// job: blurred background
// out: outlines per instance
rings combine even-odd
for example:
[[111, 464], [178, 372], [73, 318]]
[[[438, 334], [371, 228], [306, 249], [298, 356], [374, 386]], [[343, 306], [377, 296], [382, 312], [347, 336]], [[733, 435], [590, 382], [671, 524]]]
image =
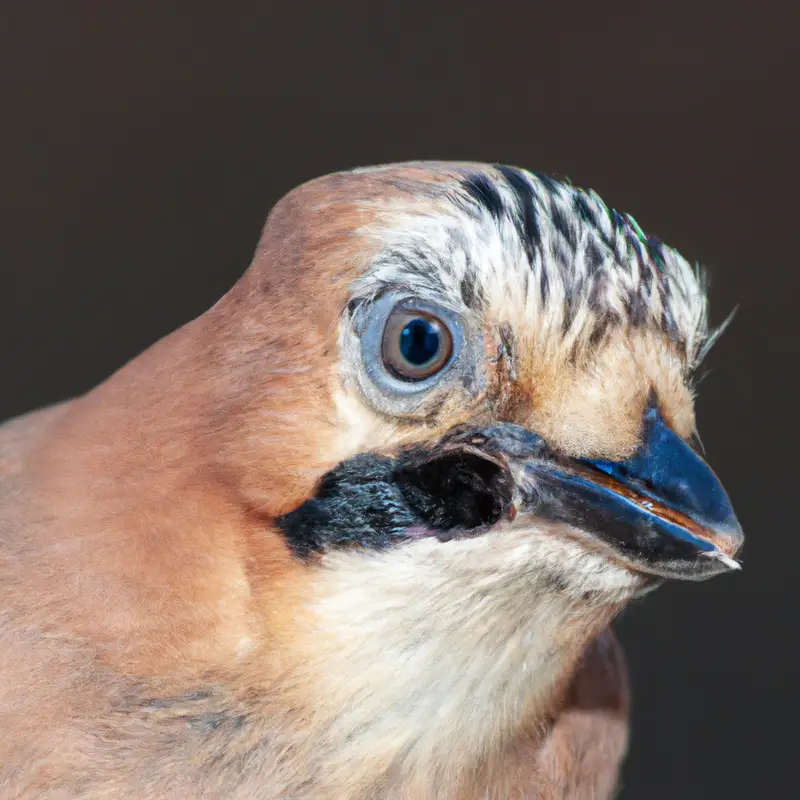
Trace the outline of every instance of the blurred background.
[[794, 455], [798, 452], [794, 366], [799, 356], [797, 244], [800, 53], [796, 44], [800, 7], [785, 3], [707, 3], [472, 2], [216, 3], [0, 2], [0, 418], [83, 392], [158, 338], [209, 307], [245, 270], [267, 212], [282, 194], [306, 179], [341, 168], [419, 158], [497, 161], [563, 175], [588, 188], [712, 272], [712, 318], [718, 323], [738, 304], [738, 315], [709, 358], [698, 402], [700, 429], [709, 459], [732, 497], [748, 537], [742, 573], [702, 584], [668, 586], [626, 612], [618, 626], [628, 654], [634, 692], [632, 744], [624, 775], [624, 799], [793, 797], [796, 735], [783, 732], [800, 711], [793, 629], [798, 557]]

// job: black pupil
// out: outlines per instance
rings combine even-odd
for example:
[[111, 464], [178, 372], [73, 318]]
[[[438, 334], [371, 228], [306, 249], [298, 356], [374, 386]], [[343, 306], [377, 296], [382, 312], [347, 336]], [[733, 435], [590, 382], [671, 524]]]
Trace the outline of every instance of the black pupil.
[[440, 348], [440, 334], [438, 325], [424, 318], [415, 318], [408, 323], [401, 332], [399, 348], [402, 355], [409, 363], [415, 366], [423, 366], [436, 357]]

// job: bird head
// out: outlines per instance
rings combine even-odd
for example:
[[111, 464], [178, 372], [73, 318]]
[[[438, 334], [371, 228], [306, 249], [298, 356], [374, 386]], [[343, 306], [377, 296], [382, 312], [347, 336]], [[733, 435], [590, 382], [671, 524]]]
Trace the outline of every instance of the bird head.
[[678, 253], [643, 233], [633, 218], [608, 208], [596, 194], [514, 168], [461, 164], [412, 164], [359, 170], [315, 180], [290, 193], [271, 214], [252, 268], [214, 312], [224, 318], [222, 346], [237, 338], [235, 390], [248, 407], [228, 416], [256, 449], [261, 438], [270, 448], [267, 467], [248, 446], [250, 503], [273, 516], [291, 554], [313, 566], [344, 550], [368, 561], [419, 546], [502, 548], [504, 539], [545, 542], [566, 557], [550, 567], [566, 585], [588, 590], [613, 582], [650, 585], [661, 578], [702, 579], [734, 568], [743, 536], [726, 493], [697, 450], [691, 377], [716, 334], [709, 332], [703, 280]]

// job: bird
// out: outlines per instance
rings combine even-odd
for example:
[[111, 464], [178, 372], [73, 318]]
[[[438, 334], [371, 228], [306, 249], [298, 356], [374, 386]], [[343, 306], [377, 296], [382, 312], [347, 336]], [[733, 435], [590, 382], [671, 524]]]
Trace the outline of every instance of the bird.
[[323, 800], [476, 800], [480, 798], [600, 799], [614, 795], [629, 742], [627, 667], [611, 625], [621, 610], [671, 580], [699, 581], [737, 570], [743, 534], [727, 494], [699, 451], [694, 408], [697, 367], [722, 329], [710, 327], [705, 273], [588, 189], [522, 168], [478, 163], [421, 161], [352, 169], [316, 178], [293, 189], [272, 208], [247, 271], [214, 306], [154, 344], [84, 395], [7, 421], [0, 429], [0, 792], [3, 798], [201, 798]]

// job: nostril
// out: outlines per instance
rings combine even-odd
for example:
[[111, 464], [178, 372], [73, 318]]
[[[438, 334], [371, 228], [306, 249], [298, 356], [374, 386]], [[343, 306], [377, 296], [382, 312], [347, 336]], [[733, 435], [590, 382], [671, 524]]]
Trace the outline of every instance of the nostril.
[[506, 513], [511, 503], [512, 483], [510, 475], [503, 467], [472, 452], [456, 450], [420, 461], [413, 458], [398, 465], [395, 471], [395, 480], [410, 509], [431, 527], [442, 530], [479, 528], [497, 523]]

